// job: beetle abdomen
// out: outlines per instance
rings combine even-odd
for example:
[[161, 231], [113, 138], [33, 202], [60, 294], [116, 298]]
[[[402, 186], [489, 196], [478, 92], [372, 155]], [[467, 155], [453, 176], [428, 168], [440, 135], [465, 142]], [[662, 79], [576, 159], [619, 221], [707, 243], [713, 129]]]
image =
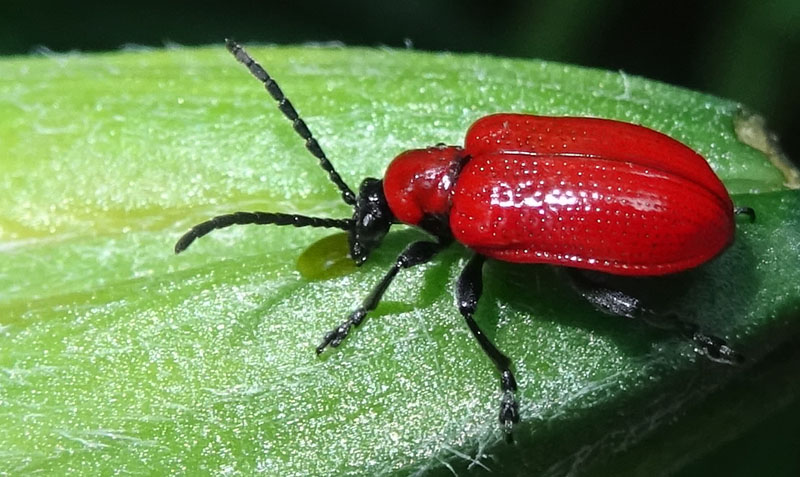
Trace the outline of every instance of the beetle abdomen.
[[649, 166], [606, 158], [495, 153], [473, 156], [463, 169], [456, 184], [450, 216], [451, 231], [456, 240], [484, 255], [504, 261], [530, 263], [547, 263], [628, 275], [658, 275], [681, 271], [698, 265], [714, 257], [732, 242], [734, 229], [732, 205], [704, 186], [682, 176]]

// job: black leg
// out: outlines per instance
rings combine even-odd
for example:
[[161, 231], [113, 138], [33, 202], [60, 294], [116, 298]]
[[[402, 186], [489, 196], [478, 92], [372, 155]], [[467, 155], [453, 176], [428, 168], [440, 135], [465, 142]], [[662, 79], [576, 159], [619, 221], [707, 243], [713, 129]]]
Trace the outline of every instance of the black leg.
[[482, 255], [475, 254], [469, 261], [460, 275], [457, 285], [457, 299], [460, 312], [465, 319], [470, 330], [482, 349], [493, 362], [501, 375], [501, 388], [503, 392], [499, 418], [506, 431], [510, 433], [513, 424], [519, 422], [519, 407], [514, 395], [517, 388], [516, 380], [510, 368], [511, 360], [495, 347], [478, 326], [473, 317], [482, 292], [482, 270], [485, 259]]
[[750, 207], [734, 207], [734, 214], [737, 215], [746, 215], [750, 218], [750, 222], [755, 222], [756, 218], [755, 210]]
[[351, 327], [360, 325], [368, 313], [376, 308], [384, 293], [400, 270], [428, 262], [445, 246], [445, 242], [418, 241], [410, 244], [397, 258], [394, 264], [378, 284], [371, 292], [360, 306], [351, 313], [345, 321], [325, 335], [322, 342], [316, 349], [317, 354], [322, 353], [327, 346], [338, 347], [347, 336]]
[[668, 314], [658, 313], [645, 307], [639, 299], [617, 290], [613, 290], [593, 280], [584, 272], [574, 269], [569, 269], [568, 274], [575, 289], [597, 309], [608, 314], [630, 318], [640, 319], [651, 325], [662, 329], [674, 331], [693, 341], [698, 352], [706, 356], [713, 361], [728, 364], [738, 364], [744, 361], [743, 356], [731, 348], [722, 338], [702, 333], [697, 325], [685, 321], [674, 314]]
[[695, 344], [697, 351], [713, 361], [724, 364], [740, 364], [744, 362], [744, 356], [732, 349], [724, 339], [715, 336], [702, 333], [696, 324], [684, 321], [675, 314], [657, 314], [651, 311], [645, 309], [642, 314], [644, 321], [654, 326], [664, 329], [676, 331], [686, 338], [692, 340]]

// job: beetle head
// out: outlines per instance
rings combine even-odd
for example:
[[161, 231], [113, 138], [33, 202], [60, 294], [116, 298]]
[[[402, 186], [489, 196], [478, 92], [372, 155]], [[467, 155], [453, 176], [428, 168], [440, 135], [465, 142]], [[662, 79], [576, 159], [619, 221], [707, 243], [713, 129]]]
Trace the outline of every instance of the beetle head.
[[353, 218], [353, 226], [349, 234], [349, 243], [351, 256], [358, 266], [365, 262], [371, 251], [379, 245], [394, 221], [394, 216], [389, 207], [384, 194], [382, 181], [374, 178], [367, 178], [361, 184], [356, 201]]

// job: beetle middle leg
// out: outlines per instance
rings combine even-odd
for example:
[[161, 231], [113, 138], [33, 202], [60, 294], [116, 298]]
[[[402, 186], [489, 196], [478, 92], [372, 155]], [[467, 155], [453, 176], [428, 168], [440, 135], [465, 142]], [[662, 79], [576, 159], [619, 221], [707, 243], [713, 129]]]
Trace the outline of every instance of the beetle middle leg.
[[576, 269], [567, 269], [567, 273], [574, 288], [591, 304], [598, 310], [608, 314], [630, 318], [639, 319], [655, 327], [676, 332], [688, 339], [692, 340], [699, 352], [713, 361], [728, 364], [738, 364], [744, 361], [744, 357], [729, 346], [725, 340], [716, 336], [703, 333], [698, 325], [685, 321], [673, 313], [659, 313], [646, 307], [640, 299], [621, 291], [614, 290], [599, 283], [591, 278], [590, 274]]
[[457, 299], [459, 310], [465, 319], [470, 330], [482, 349], [492, 361], [501, 375], [501, 387], [503, 394], [499, 418], [506, 431], [510, 432], [512, 426], [519, 421], [519, 407], [514, 394], [517, 389], [516, 381], [512, 371], [510, 359], [495, 347], [479, 327], [473, 318], [479, 300], [482, 293], [482, 271], [485, 257], [476, 253], [469, 261], [462, 272], [457, 283]]
[[347, 336], [351, 328], [360, 325], [368, 313], [376, 308], [383, 295], [401, 269], [408, 268], [428, 262], [447, 245], [446, 241], [433, 242], [429, 241], [418, 241], [412, 243], [398, 256], [393, 265], [378, 284], [369, 294], [360, 307], [351, 312], [347, 319], [337, 327], [325, 334], [321, 343], [316, 349], [317, 354], [322, 353], [327, 346], [338, 347]]

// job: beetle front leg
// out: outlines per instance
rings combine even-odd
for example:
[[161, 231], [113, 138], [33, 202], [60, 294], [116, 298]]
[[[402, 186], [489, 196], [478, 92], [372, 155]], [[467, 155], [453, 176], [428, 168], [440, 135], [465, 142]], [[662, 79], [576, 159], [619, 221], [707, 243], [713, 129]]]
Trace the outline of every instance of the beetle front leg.
[[724, 339], [701, 332], [698, 325], [685, 321], [675, 314], [670, 313], [666, 314], [657, 312], [645, 307], [641, 300], [618, 290], [613, 290], [595, 282], [582, 271], [569, 268], [568, 274], [575, 289], [598, 310], [608, 314], [630, 318], [639, 319], [658, 328], [677, 332], [686, 338], [692, 340], [699, 352], [713, 361], [726, 364], [739, 364], [744, 361], [744, 357], [729, 346]]
[[322, 353], [326, 347], [338, 347], [347, 336], [351, 328], [360, 325], [368, 313], [376, 308], [386, 290], [400, 270], [428, 262], [447, 244], [443, 242], [417, 241], [409, 245], [397, 258], [393, 265], [374, 289], [369, 294], [360, 307], [356, 308], [348, 317], [348, 318], [337, 327], [325, 334], [321, 343], [316, 349], [317, 354]]
[[510, 368], [511, 360], [495, 347], [478, 326], [473, 317], [482, 292], [482, 270], [485, 259], [482, 255], [475, 254], [469, 261], [460, 275], [457, 285], [457, 299], [459, 310], [465, 319], [470, 330], [482, 349], [493, 362], [501, 375], [501, 387], [503, 394], [499, 418], [506, 431], [510, 433], [513, 424], [519, 422], [519, 407], [514, 394], [517, 389], [516, 380]]

